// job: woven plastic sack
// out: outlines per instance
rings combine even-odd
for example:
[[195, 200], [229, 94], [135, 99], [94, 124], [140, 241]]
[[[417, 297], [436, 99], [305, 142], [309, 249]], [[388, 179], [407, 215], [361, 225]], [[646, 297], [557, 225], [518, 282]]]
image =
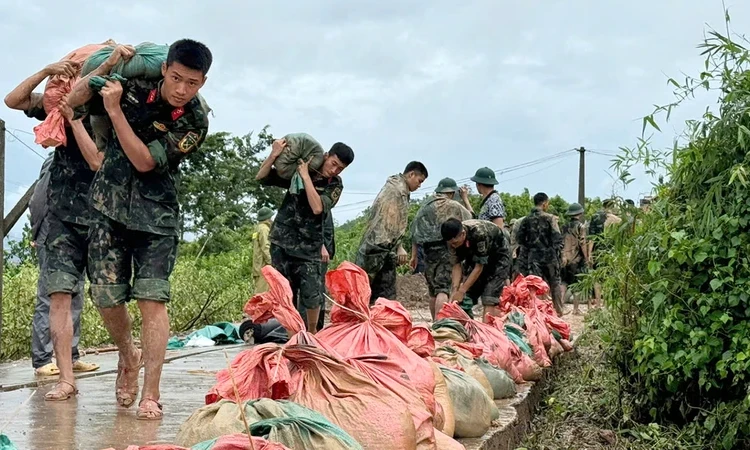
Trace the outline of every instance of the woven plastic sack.
[[[309, 421], [303, 428], [314, 425], [314, 433], [318, 435], [317, 440], [331, 439], [326, 448], [346, 449], [359, 447], [350, 447], [351, 437], [330, 422], [319, 413], [296, 403], [285, 400], [274, 400], [267, 398], [262, 398], [244, 402], [244, 413], [248, 424], [253, 424], [264, 420], [281, 418], [304, 419]], [[231, 434], [242, 433], [246, 431], [238, 404], [228, 400], [223, 400], [219, 402], [204, 406], [198, 409], [180, 426], [175, 440], [176, 444], [189, 447], [198, 443]], [[291, 448], [297, 448], [284, 441], [276, 439], [269, 440], [283, 443]], [[344, 444], [336, 446], [335, 442], [343, 441]]]
[[341, 429], [327, 421], [313, 420], [306, 417], [281, 417], [258, 421], [249, 426], [252, 435], [262, 437], [268, 441], [280, 443], [292, 449], [305, 449], [362, 450], [362, 446]]
[[[331, 309], [331, 324], [316, 334], [318, 340], [331, 347], [339, 354], [344, 357], [379, 354], [385, 355], [401, 367], [422, 397], [431, 414], [435, 414], [434, 386], [435, 381], [429, 368], [429, 363], [411, 350], [391, 331], [371, 317], [369, 306], [370, 290], [368, 276], [361, 268], [349, 262], [344, 262], [335, 270], [326, 273], [326, 284], [331, 295], [335, 302]], [[393, 312], [399, 309], [388, 300], [378, 299], [373, 310], [379, 307], [383, 310], [387, 310], [391, 319], [402, 316]], [[406, 333], [404, 341], [408, 339], [408, 333], [411, 329], [411, 324], [403, 323], [390, 329], [400, 334], [403, 329]], [[378, 319], [382, 321], [383, 312]]]
[[[63, 146], [67, 146], [67, 138], [65, 130], [66, 122], [57, 108], [64, 97], [71, 92], [73, 86], [79, 77], [71, 78], [64, 75], [57, 75], [50, 78], [46, 83], [43, 98], [43, 106], [47, 116], [43, 122], [34, 128], [35, 142], [45, 148]], [[91, 55], [112, 41], [101, 44], [90, 44], [75, 50], [61, 59], [61, 61], [71, 61], [81, 65]]]
[[468, 358], [460, 353], [455, 349], [451, 347], [441, 347], [436, 349], [435, 356], [442, 358], [457, 367], [465, 373], [475, 379], [482, 387], [489, 398], [494, 399], [495, 397], [492, 387], [484, 372], [473, 359]]
[[482, 371], [492, 387], [494, 399], [501, 399], [514, 397], [516, 394], [516, 385], [512, 378], [503, 370], [492, 365], [484, 358], [475, 359], [476, 364]]
[[322, 165], [324, 158], [324, 150], [320, 143], [311, 136], [305, 133], [294, 133], [283, 136], [287, 143], [286, 147], [275, 161], [274, 166], [278, 175], [283, 179], [290, 180], [297, 172], [298, 161], [303, 160], [307, 161], [313, 158], [308, 167], [312, 170], [319, 170]]
[[431, 331], [428, 325], [420, 323], [413, 326], [407, 342], [407, 346], [418, 355], [424, 358], [431, 356], [435, 349], [435, 341], [431, 333]]
[[[293, 450], [293, 448], [288, 447], [280, 443], [274, 442], [270, 442], [265, 439], [257, 437], [252, 437], [253, 447], [250, 446], [249, 439], [246, 434], [235, 434], [220, 437], [216, 439], [194, 445], [190, 450], [278, 450]], [[166, 450], [175, 450], [174, 446], [163, 449]]]
[[499, 412], [491, 399], [477, 381], [465, 373], [444, 367], [439, 367], [444, 376], [448, 387], [448, 391], [453, 405], [455, 417], [455, 428], [454, 437], [463, 438], [474, 438], [483, 436], [490, 428], [493, 417], [499, 417]]
[[550, 358], [553, 359], [555, 358], [564, 352], [564, 350], [560, 343], [555, 339], [551, 339], [551, 345], [548, 352]]
[[530, 345], [526, 340], [526, 335], [522, 328], [510, 323], [506, 323], [503, 325], [503, 329], [506, 335], [512, 341], [525, 353], [530, 356], [533, 356], [533, 351]]
[[436, 383], [435, 392], [435, 397], [438, 411], [435, 416], [435, 427], [443, 433], [450, 437], [454, 437], [455, 425], [455, 418], [453, 406], [445, 379], [437, 363], [430, 362], [431, 369]]
[[0, 433], [0, 450], [18, 450], [18, 449], [10, 440], [7, 435]]
[[[169, 46], [165, 45], [160, 45], [148, 42], [144, 42], [135, 46], [135, 54], [127, 61], [121, 60], [116, 64], [110, 72], [110, 74], [117, 74], [127, 78], [134, 78], [157, 79], [162, 77], [162, 64], [166, 62]], [[109, 58], [115, 48], [114, 44], [99, 49], [91, 54], [84, 62], [82, 68], [82, 76], [85, 76], [97, 68]]]
[[469, 335], [465, 327], [459, 322], [455, 320], [446, 318], [446, 319], [437, 320], [432, 325], [432, 333], [435, 340], [440, 341], [451, 340], [457, 342], [465, 342], [469, 340]]

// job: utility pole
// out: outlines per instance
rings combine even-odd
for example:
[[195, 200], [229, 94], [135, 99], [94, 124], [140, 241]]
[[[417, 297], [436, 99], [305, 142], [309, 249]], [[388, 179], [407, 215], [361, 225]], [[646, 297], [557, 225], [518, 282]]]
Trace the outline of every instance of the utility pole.
[[583, 146], [576, 150], [580, 153], [579, 162], [579, 170], [578, 193], [578, 203], [585, 207], [585, 154], [586, 150]]
[[[5, 163], [5, 138], [6, 130], [4, 120], [0, 119], [0, 218], [4, 218], [4, 209], [5, 179], [4, 175]], [[5, 228], [3, 223], [0, 239], [0, 354], [2, 354], [2, 345], [1, 347], [3, 326], [2, 320], [3, 304], [3, 286], [4, 264], [4, 241], [6, 234]]]

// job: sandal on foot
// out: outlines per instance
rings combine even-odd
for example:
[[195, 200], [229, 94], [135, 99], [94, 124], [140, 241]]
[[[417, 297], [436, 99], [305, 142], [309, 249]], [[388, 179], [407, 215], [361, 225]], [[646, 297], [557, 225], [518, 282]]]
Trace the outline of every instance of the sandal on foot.
[[79, 360], [78, 360], [73, 363], [73, 372], [90, 372], [98, 370], [100, 366], [94, 363], [89, 363]]
[[142, 352], [139, 351], [139, 362], [136, 368], [125, 367], [120, 361], [118, 364], [118, 370], [116, 382], [116, 395], [117, 403], [123, 407], [128, 408], [134, 404], [137, 398], [139, 389], [138, 382], [138, 375], [143, 364], [143, 357]]
[[139, 404], [139, 408], [137, 412], [137, 420], [161, 420], [163, 417], [163, 406], [157, 401], [150, 398], [143, 398]]
[[[69, 399], [73, 396], [78, 394], [78, 391], [75, 385], [67, 381], [63, 380], [59, 380], [55, 387], [44, 396], [45, 401], [65, 401]], [[67, 391], [62, 385], [67, 385], [72, 388], [72, 391]]]
[[56, 376], [60, 374], [59, 368], [55, 365], [57, 364], [51, 362], [45, 365], [35, 369], [35, 376]]

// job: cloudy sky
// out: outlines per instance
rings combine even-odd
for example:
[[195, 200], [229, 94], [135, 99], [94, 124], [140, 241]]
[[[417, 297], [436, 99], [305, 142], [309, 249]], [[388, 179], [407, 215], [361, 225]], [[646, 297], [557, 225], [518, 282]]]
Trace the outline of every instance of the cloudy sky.
[[[215, 112], [210, 130], [243, 134], [269, 124], [275, 135], [302, 131], [312, 134], [327, 147], [340, 140], [354, 147], [357, 160], [344, 174], [345, 191], [334, 215], [339, 223], [356, 216], [374, 197], [388, 175], [399, 172], [410, 159], [423, 160], [431, 174], [425, 186], [434, 186], [441, 177], [467, 178], [480, 166], [502, 169], [541, 159], [541, 163], [500, 175], [501, 190], [518, 194], [524, 187], [575, 200], [577, 193], [577, 153], [547, 158], [580, 145], [601, 153], [588, 155], [586, 184], [588, 196], [605, 196], [614, 192], [607, 154], [634, 143], [641, 130], [640, 117], [672, 97], [667, 77], [700, 71], [702, 60], [696, 47], [708, 25], [724, 30], [722, 4], [717, 0], [602, 1], [588, 0], [514, 2], [500, 1], [348, 1], [340, 0], [253, 2], [181, 0], [156, 2], [111, 0], [96, 7], [82, 1], [1, 0], [0, 42], [5, 42], [0, 90], [5, 95], [23, 78], [82, 45], [112, 38], [123, 43], [169, 43], [184, 36], [201, 40], [212, 49], [215, 61], [203, 93]], [[33, 121], [1, 105], [0, 115], [22, 143], [9, 136], [6, 163], [6, 211], [36, 178], [42, 159], [25, 147], [24, 142], [42, 154], [47, 151], [33, 145]], [[705, 94], [677, 113], [674, 120], [655, 141], [668, 146], [686, 118], [697, 117], [713, 99]], [[734, 30], [742, 31], [750, 25], [750, 3], [728, 0]], [[649, 180], [643, 178], [626, 190], [614, 185], [617, 194], [636, 199], [649, 191]]]

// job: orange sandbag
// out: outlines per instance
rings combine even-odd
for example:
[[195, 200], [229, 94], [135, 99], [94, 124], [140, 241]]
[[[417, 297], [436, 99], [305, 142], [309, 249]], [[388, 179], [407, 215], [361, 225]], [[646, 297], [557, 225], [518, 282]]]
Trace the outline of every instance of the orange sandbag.
[[[361, 268], [349, 262], [344, 262], [335, 270], [326, 273], [326, 284], [335, 302], [331, 310], [331, 324], [319, 332], [315, 337], [332, 348], [343, 357], [354, 357], [363, 355], [380, 354], [385, 355], [401, 367], [422, 397], [431, 414], [435, 414], [435, 405], [434, 394], [435, 382], [428, 362], [407, 347], [397, 336], [370, 317], [369, 301], [370, 293], [368, 276]], [[381, 311], [394, 311], [393, 305], [384, 299], [377, 299], [374, 309], [379, 307]], [[390, 315], [394, 320], [399, 314]]]
[[[483, 356], [492, 364], [506, 371], [516, 383], [520, 383], [531, 380], [525, 378], [519, 370], [522, 364], [524, 369], [528, 369], [528, 362], [523, 359], [523, 354], [517, 346], [506, 337], [505, 333], [501, 332], [491, 325], [479, 322], [470, 318], [457, 303], [449, 302], [443, 305], [437, 316], [437, 320], [448, 318], [456, 320], [466, 327], [471, 343], [480, 344], [483, 348]], [[528, 375], [533, 375], [531, 371], [527, 371]]]
[[417, 448], [426, 450], [435, 448], [435, 429], [432, 416], [420, 395], [411, 383], [406, 379], [402, 369], [394, 362], [381, 355], [366, 355], [347, 359], [345, 361], [380, 385], [385, 387], [392, 392], [402, 400], [401, 408], [408, 409], [413, 418], [416, 432]]
[[251, 319], [255, 323], [264, 323], [272, 318], [276, 318], [289, 334], [293, 335], [305, 330], [305, 324], [292, 302], [293, 294], [288, 280], [279, 272], [268, 264], [260, 270], [269, 285], [268, 291], [255, 295], [247, 302], [243, 310]]
[[231, 376], [233, 374], [241, 402], [260, 398], [269, 398], [276, 399], [288, 397], [291, 390], [290, 383], [291, 377], [287, 360], [282, 357], [283, 347], [277, 344], [270, 343], [256, 346], [242, 352], [235, 356], [231, 363], [232, 374], [226, 369], [220, 370], [216, 376], [217, 382], [205, 397], [205, 404], [211, 404], [225, 398], [238, 403]]
[[424, 358], [431, 356], [435, 349], [435, 341], [430, 328], [427, 324], [420, 323], [418, 324], [414, 324], [408, 338], [407, 346], [418, 355]]
[[417, 441], [413, 418], [408, 409], [399, 407], [404, 402], [389, 390], [377, 384], [352, 366], [327, 354], [324, 350], [312, 346], [300, 345], [286, 345], [284, 354], [294, 367], [293, 384], [296, 388], [288, 399], [319, 412], [346, 432], [366, 449], [401, 450], [417, 449]]
[[66, 122], [57, 108], [64, 97], [71, 92], [73, 86], [79, 78], [80, 68], [86, 59], [95, 52], [115, 42], [110, 40], [102, 44], [93, 44], [82, 47], [66, 55], [61, 61], [71, 61], [78, 64], [78, 72], [75, 78], [70, 78], [65, 75], [58, 75], [50, 77], [46, 84], [43, 97], [43, 106], [47, 116], [45, 120], [34, 128], [35, 138], [35, 143], [41, 145], [45, 148], [63, 146], [67, 146], [67, 139], [65, 130]]

